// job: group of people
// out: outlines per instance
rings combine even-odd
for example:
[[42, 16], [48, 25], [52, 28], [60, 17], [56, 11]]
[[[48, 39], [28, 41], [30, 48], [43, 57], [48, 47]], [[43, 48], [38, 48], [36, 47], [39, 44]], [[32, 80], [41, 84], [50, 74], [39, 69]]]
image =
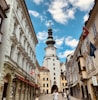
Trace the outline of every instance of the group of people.
[[[53, 100], [59, 100], [59, 94], [57, 90], [54, 90], [53, 95]], [[62, 92], [62, 97], [66, 98], [65, 99], [65, 100], [69, 100], [69, 92], [68, 91], [66, 92]], [[35, 100], [39, 100], [38, 96], [36, 96]]]
[[66, 98], [65, 99], [65, 100], [69, 100], [69, 92], [68, 91], [66, 92], [62, 92], [62, 97]]
[[[59, 100], [59, 94], [57, 90], [56, 89], [53, 93], [53, 100]], [[65, 100], [69, 100], [69, 92], [68, 91], [66, 92], [62, 92], [62, 98], [63, 96]]]

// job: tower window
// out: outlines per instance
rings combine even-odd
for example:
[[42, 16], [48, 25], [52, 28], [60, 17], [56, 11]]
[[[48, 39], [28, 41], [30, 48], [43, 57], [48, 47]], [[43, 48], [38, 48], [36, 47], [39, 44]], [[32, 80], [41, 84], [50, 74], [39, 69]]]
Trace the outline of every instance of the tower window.
[[55, 63], [53, 63], [53, 66], [55, 66]]
[[43, 87], [45, 87], [45, 84], [43, 84]]
[[55, 70], [55, 66], [53, 69]]

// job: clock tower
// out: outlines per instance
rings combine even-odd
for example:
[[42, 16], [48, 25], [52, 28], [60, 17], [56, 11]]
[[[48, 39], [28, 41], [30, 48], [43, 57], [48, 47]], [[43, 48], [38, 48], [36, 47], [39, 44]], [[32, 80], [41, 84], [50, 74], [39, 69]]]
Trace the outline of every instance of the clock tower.
[[55, 40], [53, 38], [52, 34], [52, 30], [50, 27], [48, 30], [48, 36], [46, 42], [47, 47], [45, 49], [45, 55], [43, 63], [43, 66], [49, 69], [50, 71], [51, 86], [51, 92], [53, 92], [56, 88], [59, 92], [60, 84], [60, 62], [56, 54], [56, 47], [54, 46], [55, 44]]

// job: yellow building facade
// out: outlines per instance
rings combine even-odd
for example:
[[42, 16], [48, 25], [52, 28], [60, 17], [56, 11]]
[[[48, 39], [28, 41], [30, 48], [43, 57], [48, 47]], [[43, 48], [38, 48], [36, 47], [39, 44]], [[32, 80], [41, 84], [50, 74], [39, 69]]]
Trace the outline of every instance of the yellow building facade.
[[40, 93], [42, 94], [46, 94], [51, 93], [51, 85], [50, 82], [51, 84], [50, 75], [50, 71], [46, 68], [45, 67], [41, 67], [40, 70]]

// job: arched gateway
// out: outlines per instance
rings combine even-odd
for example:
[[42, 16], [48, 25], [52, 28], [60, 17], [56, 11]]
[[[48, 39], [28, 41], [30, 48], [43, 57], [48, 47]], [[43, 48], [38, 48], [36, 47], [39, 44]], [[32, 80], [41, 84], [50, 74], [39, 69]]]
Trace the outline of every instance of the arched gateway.
[[53, 91], [56, 90], [58, 91], [58, 89], [57, 85], [53, 85], [51, 89], [51, 93], [55, 92]]

